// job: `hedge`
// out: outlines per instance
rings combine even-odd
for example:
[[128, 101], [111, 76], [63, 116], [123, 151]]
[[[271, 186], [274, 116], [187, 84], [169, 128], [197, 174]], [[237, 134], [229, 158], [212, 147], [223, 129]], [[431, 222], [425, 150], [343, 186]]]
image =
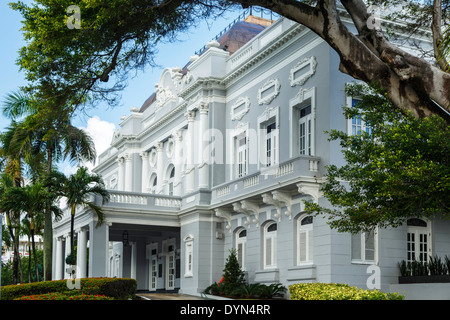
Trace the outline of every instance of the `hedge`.
[[13, 299], [16, 300], [28, 300], [35, 301], [48, 300], [52, 301], [59, 300], [97, 300], [95, 301], [102, 300], [114, 300], [114, 298], [103, 295], [92, 295], [82, 294], [70, 295], [62, 293], [50, 293], [46, 294], [36, 295], [25, 296]]
[[290, 296], [291, 300], [403, 300], [404, 297], [396, 293], [384, 293], [377, 290], [368, 290], [360, 289], [356, 287], [352, 287], [346, 284], [328, 283], [301, 283], [297, 284], [294, 284], [289, 287]]
[[40, 295], [51, 293], [64, 293], [72, 296], [75, 293], [89, 295], [103, 295], [118, 300], [126, 300], [135, 296], [136, 288], [136, 279], [120, 278], [84, 278], [79, 279], [81, 288], [70, 290], [67, 284], [67, 280], [61, 280], [47, 281], [15, 285], [1, 286], [1, 300], [11, 300], [25, 296]]

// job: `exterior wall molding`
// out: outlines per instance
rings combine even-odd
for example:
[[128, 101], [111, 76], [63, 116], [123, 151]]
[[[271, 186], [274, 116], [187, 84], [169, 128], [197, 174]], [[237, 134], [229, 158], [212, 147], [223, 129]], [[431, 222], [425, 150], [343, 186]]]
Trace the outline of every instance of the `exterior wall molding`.
[[231, 225], [232, 215], [231, 210], [223, 208], [219, 208], [215, 209], [215, 215], [220, 218], [224, 219], [227, 223], [226, 228], [231, 234]]
[[[231, 110], [231, 120], [241, 120], [245, 114], [247, 114], [250, 109], [250, 99], [247, 97], [241, 97], [236, 100], [236, 102], [232, 105]], [[237, 112], [235, 111], [240, 107], [241, 107], [243, 106], [242, 110]]]
[[[311, 57], [304, 58], [297, 63], [290, 71], [290, 73], [289, 78], [291, 87], [293, 87], [297, 85], [301, 85], [300, 86], [305, 84], [307, 80], [315, 74], [317, 65], [317, 61], [315, 57], [311, 55]], [[305, 68], [306, 68], [310, 69], [300, 76], [296, 77], [296, 75], [294, 74]]]
[[[269, 104], [279, 95], [281, 86], [278, 78], [274, 79], [272, 79], [267, 81], [258, 91], [258, 102], [260, 105], [265, 104]], [[263, 97], [264, 92], [271, 90], [271, 92], [267, 94], [267, 95]]]
[[[273, 200], [283, 204], [285, 205], [287, 209], [286, 216], [288, 216], [289, 220], [292, 218], [292, 196], [286, 192], [280, 191], [272, 191]], [[280, 213], [281, 215], [281, 210]]]
[[319, 198], [323, 196], [323, 194], [321, 190], [320, 189], [321, 185], [319, 183], [309, 182], [304, 181], [304, 182], [297, 183], [298, 191], [301, 195], [302, 194], [308, 195], [312, 197], [315, 203], [318, 203]]
[[278, 222], [280, 222], [282, 217], [281, 212], [282, 206], [283, 208], [283, 204], [281, 201], [274, 199], [274, 197], [272, 193], [266, 192], [261, 195], [264, 203], [267, 204], [274, 206], [276, 208], [277, 212], [275, 215], [275, 216], [278, 220]]
[[289, 29], [291, 30], [285, 32], [282, 36], [273, 41], [268, 45], [264, 47], [250, 59], [249, 59], [241, 64], [234, 70], [227, 75], [223, 80], [224, 84], [228, 86], [232, 81], [236, 79], [247, 71], [252, 67], [257, 64], [266, 57], [271, 54], [278, 49], [284, 44], [290, 40], [303, 31], [307, 30], [305, 26], [299, 25], [295, 25]]

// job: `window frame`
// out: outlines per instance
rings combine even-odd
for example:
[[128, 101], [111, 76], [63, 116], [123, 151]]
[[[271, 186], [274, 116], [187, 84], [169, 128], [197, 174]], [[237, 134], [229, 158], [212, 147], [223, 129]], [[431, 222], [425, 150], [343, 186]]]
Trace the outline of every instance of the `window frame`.
[[194, 261], [194, 238], [193, 236], [189, 234], [184, 238], [185, 248], [185, 268], [184, 277], [186, 278], [193, 277]]
[[[277, 240], [278, 226], [275, 221], [270, 221], [264, 226], [263, 233], [263, 269], [272, 269], [277, 268]], [[268, 251], [267, 244], [269, 240], [271, 245], [270, 247], [271, 251], [270, 252], [270, 263], [267, 262], [268, 254], [267, 249]], [[269, 230], [272, 226], [276, 226], [275, 230]]]
[[[239, 263], [242, 270], [245, 271], [246, 269], [246, 263], [247, 239], [247, 229], [243, 228], [240, 228], [236, 230], [235, 235], [235, 247], [237, 254], [237, 258]], [[242, 252], [239, 251], [239, 245], [242, 245]], [[241, 233], [242, 233], [245, 232], [245, 236], [241, 237]]]
[[[314, 248], [314, 218], [310, 215], [305, 214], [301, 214], [297, 219], [296, 224], [297, 222], [296, 229], [296, 237], [297, 241], [296, 242], [297, 246], [296, 255], [296, 262], [297, 266], [308, 265], [313, 264], [314, 258], [313, 260]], [[305, 260], [300, 259], [302, 255], [302, 249], [301, 251], [302, 245], [301, 240], [302, 240], [301, 236], [302, 232], [306, 234], [305, 239], [305, 246], [306, 256]], [[302, 224], [303, 220], [311, 218], [311, 222], [306, 224]]]
[[[356, 234], [351, 234], [351, 260], [352, 264], [370, 264], [370, 265], [378, 263], [378, 230], [376, 229], [371, 232], [373, 239], [373, 254], [373, 260], [367, 258], [366, 255], [367, 250], [366, 245], [366, 238], [367, 232], [360, 232]], [[358, 251], [359, 256], [357, 257], [354, 256], [354, 239], [359, 245], [359, 253]]]
[[[420, 248], [417, 251], [413, 249], [415, 252], [415, 261], [429, 261], [429, 259], [432, 255], [432, 238], [431, 221], [417, 218], [407, 219], [407, 235], [406, 241], [407, 239], [406, 248], [407, 252], [406, 253], [406, 261], [409, 262], [413, 261], [409, 256], [410, 251], [409, 240], [410, 242], [409, 234], [413, 234], [415, 238], [414, 241], [414, 247]], [[420, 249], [421, 242], [420, 235], [426, 235], [427, 237], [426, 244], [427, 248], [425, 254], [427, 255], [426, 260], [420, 259], [420, 256], [424, 251]], [[426, 226], [410, 225], [408, 223], [414, 219], [419, 220], [427, 225]], [[416, 258], [419, 257], [419, 259]]]
[[[280, 107], [267, 107], [263, 113], [257, 118], [258, 124], [258, 142], [259, 152], [258, 165], [258, 169], [264, 171], [264, 168], [269, 168], [275, 166], [279, 164], [279, 157], [280, 149], [279, 136], [280, 138], [279, 122], [280, 116], [279, 118]], [[268, 146], [267, 142], [270, 135], [271, 140], [271, 144], [270, 148], [271, 154], [271, 160], [267, 156]], [[270, 124], [274, 126], [270, 133], [268, 133], [268, 128]]]
[[[370, 134], [372, 133], [372, 127], [368, 125], [362, 120], [360, 115], [358, 115], [351, 118], [347, 118], [347, 134], [352, 136], [355, 135], [354, 131], [353, 129], [354, 127], [358, 128], [359, 126], [360, 130], [361, 131], [355, 133], [356, 135], [360, 135], [362, 131], [363, 132]], [[356, 102], [357, 101], [362, 99], [358, 97], [347, 96], [346, 101], [347, 99], [346, 104], [348, 108], [354, 107], [354, 106]], [[360, 123], [356, 123], [359, 119]]]
[[296, 157], [301, 155], [300, 150], [299, 132], [300, 130], [301, 110], [311, 106], [311, 113], [307, 115], [304, 120], [310, 119], [310, 150], [309, 155], [306, 154], [302, 156], [315, 156], [316, 152], [316, 111], [317, 107], [316, 102], [316, 86], [306, 89], [302, 87], [294, 98], [290, 99], [289, 104], [290, 113], [289, 117], [290, 121], [290, 157]]

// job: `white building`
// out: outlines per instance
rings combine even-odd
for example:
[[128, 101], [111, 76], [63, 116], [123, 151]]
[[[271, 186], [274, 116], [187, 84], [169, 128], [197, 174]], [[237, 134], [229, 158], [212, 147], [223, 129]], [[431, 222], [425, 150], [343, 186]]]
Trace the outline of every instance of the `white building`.
[[[115, 133], [109, 149], [101, 155], [95, 171], [101, 174], [111, 194], [111, 201], [105, 205], [106, 223], [95, 229], [96, 219], [92, 212], [80, 210], [76, 215], [75, 226], [78, 242], [77, 277], [117, 276], [137, 278], [138, 290], [178, 290], [183, 293], [198, 294], [205, 288], [221, 278], [225, 261], [231, 248], [238, 248], [240, 261], [249, 281], [265, 283], [282, 282], [285, 286], [300, 282], [341, 282], [365, 288], [369, 277], [368, 266], [376, 265], [382, 291], [397, 289], [399, 270], [396, 264], [410, 255], [447, 255], [450, 242], [450, 222], [435, 220], [395, 229], [381, 229], [369, 236], [339, 233], [328, 226], [324, 217], [311, 218], [303, 213], [303, 200], [328, 204], [319, 191], [326, 164], [344, 164], [338, 143], [328, 141], [326, 130], [352, 130], [352, 122], [343, 117], [342, 107], [352, 99], [344, 94], [345, 84], [354, 80], [338, 71], [339, 57], [326, 43], [305, 27], [283, 18], [272, 23], [252, 16], [235, 24], [219, 41], [211, 41], [201, 56], [193, 56], [185, 68], [166, 68], [162, 73], [154, 94], [138, 109], [132, 109]], [[66, 278], [64, 258], [69, 249], [69, 214], [66, 218], [54, 223], [54, 279]], [[421, 243], [415, 238], [415, 248], [407, 238], [411, 234], [424, 236]], [[89, 245], [89, 265], [85, 262]], [[424, 35], [415, 35], [423, 41]]]

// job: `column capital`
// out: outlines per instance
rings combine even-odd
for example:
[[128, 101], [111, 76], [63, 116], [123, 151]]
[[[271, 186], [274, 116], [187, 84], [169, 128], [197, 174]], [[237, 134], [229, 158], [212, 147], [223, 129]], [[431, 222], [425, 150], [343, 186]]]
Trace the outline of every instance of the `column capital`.
[[183, 137], [183, 129], [181, 129], [174, 131], [172, 134], [172, 136], [173, 140], [177, 142], [182, 141]]
[[148, 151], [144, 151], [139, 154], [140, 155], [142, 159], [148, 159], [149, 155], [149, 152]]
[[188, 121], [195, 121], [195, 119], [196, 111], [194, 110], [188, 110], [190, 111], [186, 111], [185, 114], [184, 114]]
[[156, 144], [156, 148], [157, 152], [163, 152], [164, 144], [163, 142], [157, 142]]
[[124, 157], [125, 161], [129, 162], [130, 161], [132, 160], [132, 154], [130, 153], [126, 153]]
[[206, 103], [201, 103], [198, 108], [198, 109], [201, 115], [202, 114], [207, 115], [209, 110], [209, 105]]

